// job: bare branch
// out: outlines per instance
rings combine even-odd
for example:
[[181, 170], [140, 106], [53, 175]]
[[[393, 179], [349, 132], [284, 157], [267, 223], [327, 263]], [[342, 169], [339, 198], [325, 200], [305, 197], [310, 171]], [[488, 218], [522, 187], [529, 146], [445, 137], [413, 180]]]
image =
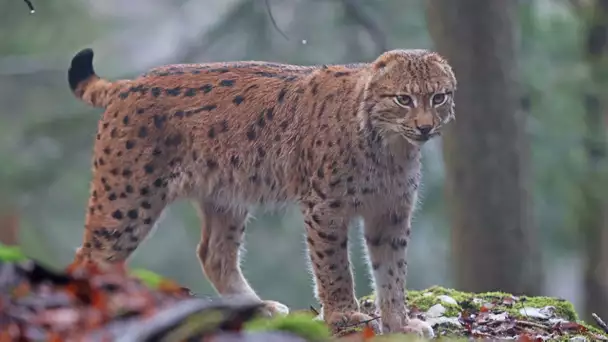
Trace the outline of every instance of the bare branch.
[[345, 9], [346, 14], [350, 16], [362, 26], [368, 33], [371, 36], [372, 40], [376, 46], [378, 54], [387, 50], [388, 45], [386, 35], [378, 25], [361, 9], [361, 5], [358, 0], [341, 0]]
[[33, 5], [30, 0], [24, 0], [24, 1], [27, 5], [29, 7], [30, 11], [31, 14], [35, 13], [35, 10]]
[[597, 314], [593, 313], [592, 312], [592, 316], [596, 322], [602, 329], [604, 332], [608, 333], [608, 326]]
[[287, 40], [289, 40], [288, 36], [279, 28], [277, 24], [271, 11], [271, 7], [269, 3], [269, 0], [265, 0], [265, 3], [267, 11], [268, 14], [275, 29]]

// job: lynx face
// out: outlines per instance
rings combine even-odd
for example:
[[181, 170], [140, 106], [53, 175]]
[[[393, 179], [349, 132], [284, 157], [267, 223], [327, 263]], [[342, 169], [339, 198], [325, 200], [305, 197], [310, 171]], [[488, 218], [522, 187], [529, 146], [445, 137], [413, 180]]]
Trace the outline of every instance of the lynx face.
[[396, 59], [394, 52], [392, 60], [385, 62], [381, 56], [375, 63], [376, 73], [369, 88], [371, 93], [370, 117], [373, 123], [385, 136], [399, 136], [416, 145], [421, 144], [440, 134], [444, 125], [454, 119], [454, 101], [453, 94], [456, 88], [456, 81], [453, 73], [448, 63], [435, 53], [415, 50], [403, 51]]

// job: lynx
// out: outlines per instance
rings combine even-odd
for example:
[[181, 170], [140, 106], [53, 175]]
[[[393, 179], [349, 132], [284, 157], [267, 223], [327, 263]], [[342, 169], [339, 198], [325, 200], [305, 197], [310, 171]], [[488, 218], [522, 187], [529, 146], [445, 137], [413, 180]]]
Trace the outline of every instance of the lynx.
[[[424, 50], [391, 50], [368, 63], [343, 65], [301, 66], [254, 61], [171, 65], [155, 68], [133, 80], [108, 81], [97, 76], [92, 65], [93, 51], [85, 48], [73, 58], [68, 74], [69, 84], [76, 97], [93, 106], [106, 109], [99, 122], [93, 153], [93, 172], [83, 241], [74, 261], [107, 264], [124, 263], [150, 231], [165, 207], [177, 199], [190, 199], [199, 210], [202, 224], [197, 253], [205, 275], [221, 296], [239, 295], [261, 301], [242, 274], [239, 261], [247, 217], [252, 205], [271, 207], [288, 203], [298, 204], [304, 214], [309, 256], [315, 282], [315, 293], [322, 306], [322, 318], [334, 327], [366, 321], [371, 318], [361, 312], [355, 295], [348, 253], [347, 231], [352, 219], [361, 218], [380, 319], [373, 327], [379, 332], [409, 332], [432, 336], [432, 329], [426, 322], [408, 317], [405, 291], [407, 263], [406, 249], [410, 240], [411, 218], [416, 202], [420, 176], [421, 148], [426, 141], [439, 135], [443, 127], [454, 118], [455, 77], [447, 61], [436, 53]], [[288, 312], [287, 307], [275, 301], [263, 301], [269, 315]]]

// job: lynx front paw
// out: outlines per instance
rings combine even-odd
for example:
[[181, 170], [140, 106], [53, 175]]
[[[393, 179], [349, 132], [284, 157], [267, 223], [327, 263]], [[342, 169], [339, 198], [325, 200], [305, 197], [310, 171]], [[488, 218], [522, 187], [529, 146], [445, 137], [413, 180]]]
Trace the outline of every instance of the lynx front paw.
[[420, 337], [429, 338], [433, 338], [435, 335], [431, 325], [428, 323], [419, 319], [406, 319], [404, 323], [390, 322], [383, 323], [383, 334], [394, 333], [401, 333], [414, 334]]
[[286, 315], [290, 312], [289, 308], [285, 305], [279, 302], [275, 301], [268, 300], [263, 302], [264, 304], [260, 312], [261, 316], [270, 318], [271, 317], [282, 315]]
[[350, 328], [359, 327], [366, 325], [370, 326], [376, 334], [380, 334], [380, 326], [377, 320], [367, 315], [360, 312], [352, 311], [350, 312], [335, 312], [331, 314], [326, 318], [326, 322], [331, 328], [333, 334], [338, 334], [343, 331]]

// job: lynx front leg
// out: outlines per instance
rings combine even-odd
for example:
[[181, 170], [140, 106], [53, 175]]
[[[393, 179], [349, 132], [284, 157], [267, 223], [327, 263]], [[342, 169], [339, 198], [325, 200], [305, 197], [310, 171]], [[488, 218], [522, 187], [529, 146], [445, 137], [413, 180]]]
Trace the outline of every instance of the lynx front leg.
[[[240, 266], [240, 248], [242, 244], [245, 230], [246, 212], [238, 212], [218, 208], [214, 205], [209, 203], [200, 203], [199, 206], [202, 223], [201, 238], [197, 252], [203, 271], [218, 293], [223, 296], [240, 296], [256, 300], [261, 300], [243, 276]], [[290, 311], [286, 305], [273, 301], [264, 301], [265, 305], [264, 315], [271, 316], [278, 314], [286, 314]]]
[[[371, 319], [372, 318], [359, 312], [359, 305], [355, 296], [353, 279], [348, 252], [348, 217], [339, 210], [339, 202], [323, 203], [309, 205], [304, 211], [309, 256], [315, 278], [315, 289], [316, 295], [322, 306], [322, 313], [325, 321], [337, 332], [343, 327], [357, 324]], [[372, 326], [379, 332], [378, 323], [372, 322]]]
[[405, 295], [405, 291], [407, 271], [407, 247], [410, 240], [410, 208], [402, 208], [402, 210], [392, 210], [376, 216], [365, 217], [365, 239], [369, 255], [370, 263], [373, 275], [376, 298], [376, 306], [380, 312], [383, 333], [398, 332], [414, 333], [431, 338], [434, 334], [429, 323], [416, 319], [409, 319]]

